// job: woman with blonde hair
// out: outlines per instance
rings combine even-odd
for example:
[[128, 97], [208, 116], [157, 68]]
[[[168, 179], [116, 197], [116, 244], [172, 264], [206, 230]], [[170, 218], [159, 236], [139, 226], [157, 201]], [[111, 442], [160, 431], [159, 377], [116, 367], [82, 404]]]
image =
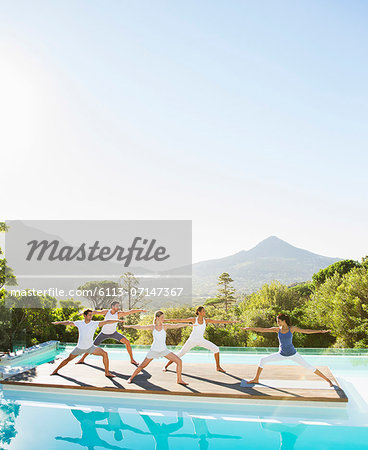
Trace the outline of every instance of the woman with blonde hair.
[[177, 383], [183, 385], [188, 385], [188, 383], [184, 382], [182, 378], [182, 360], [168, 349], [166, 345], [166, 330], [168, 329], [181, 328], [190, 325], [189, 323], [179, 324], [164, 324], [164, 313], [161, 311], [156, 311], [154, 315], [153, 325], [125, 325], [124, 328], [133, 328], [139, 330], [152, 330], [153, 338], [153, 342], [150, 349], [142, 363], [138, 366], [128, 381], [129, 385], [133, 380], [153, 359], [157, 359], [163, 357], [167, 358], [170, 362], [175, 362], [177, 366]]

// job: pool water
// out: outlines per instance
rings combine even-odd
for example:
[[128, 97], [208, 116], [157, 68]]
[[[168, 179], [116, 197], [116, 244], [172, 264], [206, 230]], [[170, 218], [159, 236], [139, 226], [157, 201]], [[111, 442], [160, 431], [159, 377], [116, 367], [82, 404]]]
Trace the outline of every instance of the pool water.
[[292, 406], [238, 405], [219, 405], [215, 403], [197, 402], [183, 402], [160, 400], [109, 398], [103, 399], [91, 396], [47, 394], [14, 391], [3, 393], [4, 397], [1, 406], [1, 441], [4, 449], [56, 449], [91, 448], [98, 449], [111, 448], [152, 449], [221, 449], [231, 447], [235, 449], [247, 448], [252, 449], [368, 449], [368, 427], [362, 423], [346, 425], [348, 417], [345, 410], [340, 408], [304, 408]]
[[[0, 393], [0, 449], [7, 449], [120, 449], [228, 449], [324, 449], [368, 449], [368, 393], [367, 380], [368, 356], [317, 355], [306, 356], [308, 361], [316, 365], [328, 365], [349, 397], [349, 404], [342, 406], [322, 406], [314, 404], [297, 405], [290, 402], [238, 402], [211, 400], [179, 400], [167, 397], [141, 395], [134, 397], [107, 393], [103, 395], [47, 392], [24, 390], [5, 390]], [[261, 355], [226, 352], [222, 352], [222, 363], [256, 364]], [[184, 356], [184, 362], [213, 362], [213, 355], [205, 352], [191, 352]], [[127, 355], [122, 346], [109, 350], [110, 360], [127, 359]], [[145, 350], [135, 350], [136, 360], [144, 359]], [[58, 357], [62, 357], [70, 351], [69, 347], [59, 350]]]

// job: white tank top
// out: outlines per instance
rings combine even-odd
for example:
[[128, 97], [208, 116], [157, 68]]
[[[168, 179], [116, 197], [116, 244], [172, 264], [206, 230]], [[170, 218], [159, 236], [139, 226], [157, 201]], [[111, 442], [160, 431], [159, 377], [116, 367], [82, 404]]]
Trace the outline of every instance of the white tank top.
[[[102, 327], [102, 333], [107, 334], [112, 334], [116, 331], [117, 323], [113, 323], [115, 324], [107, 324]], [[105, 319], [103, 320], [117, 320], [118, 318], [118, 312], [117, 312], [114, 314], [111, 313], [111, 309], [110, 311], [109, 309], [105, 316]]]
[[189, 338], [195, 340], [200, 340], [204, 338], [204, 334], [206, 326], [206, 323], [204, 317], [203, 319], [203, 323], [201, 324], [198, 323], [198, 317], [197, 317], [193, 326], [193, 329]]
[[153, 332], [153, 342], [151, 348], [151, 350], [160, 352], [167, 349], [166, 344], [166, 333], [163, 327], [161, 331], [156, 330], [154, 327]]

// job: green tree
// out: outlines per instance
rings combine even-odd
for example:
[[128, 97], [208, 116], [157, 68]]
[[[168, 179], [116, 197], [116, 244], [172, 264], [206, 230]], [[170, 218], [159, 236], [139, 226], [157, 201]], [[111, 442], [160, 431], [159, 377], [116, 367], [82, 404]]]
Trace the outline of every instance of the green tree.
[[[3, 295], [4, 293], [3, 288], [5, 285], [12, 286], [16, 285], [16, 278], [14, 274], [12, 269], [8, 266], [5, 257], [3, 257], [3, 253], [1, 247], [0, 249], [0, 299], [1, 297], [1, 291]], [[5, 222], [0, 222], [0, 232], [5, 232], [9, 229]]]
[[[11, 316], [11, 312], [7, 305], [5, 300], [7, 293], [4, 287], [6, 285], [13, 286], [17, 284], [15, 276], [12, 269], [7, 265], [7, 261], [3, 255], [2, 249], [0, 247], [0, 347], [2, 350], [6, 350], [10, 349], [11, 344], [10, 339]], [[0, 232], [5, 232], [9, 230], [5, 222], [0, 222]]]
[[368, 273], [367, 269], [363, 267], [354, 268], [342, 276], [337, 272], [330, 278], [327, 279], [322, 285], [318, 286], [308, 305], [307, 314], [314, 323], [332, 330], [332, 334], [336, 337], [336, 346], [343, 347], [366, 347], [368, 344]]
[[367, 269], [368, 269], [368, 256], [366, 256], [362, 258], [361, 262], [361, 266]]
[[3, 328], [3, 345], [11, 349], [15, 343], [21, 341], [23, 345], [29, 345], [44, 341], [49, 339], [49, 335], [51, 324], [53, 317], [52, 309], [56, 307], [57, 301], [54, 297], [48, 296], [41, 296], [33, 295], [31, 291], [25, 291], [26, 295], [12, 295], [8, 294], [4, 300], [6, 303], [6, 322]]
[[[265, 284], [258, 291], [247, 296], [239, 305], [240, 316], [248, 327], [270, 327], [276, 325], [276, 316], [281, 312], [291, 316], [294, 325], [298, 325], [299, 317], [293, 315], [294, 309], [302, 306], [308, 301], [308, 297], [301, 296], [298, 290], [289, 288], [288, 286], [284, 285], [276, 281], [274, 281], [269, 284]], [[259, 347], [266, 346], [274, 347], [278, 345], [277, 334], [269, 333], [262, 334], [249, 332], [247, 339], [247, 345]]]
[[215, 306], [223, 302], [222, 301], [222, 300], [216, 297], [212, 298], [208, 298], [204, 303], [204, 306]]
[[324, 283], [327, 279], [333, 277], [334, 274], [337, 273], [342, 276], [347, 273], [354, 268], [362, 267], [358, 261], [348, 259], [340, 261], [334, 263], [316, 273], [312, 276], [312, 280], [315, 287], [317, 287]]
[[78, 311], [82, 308], [82, 305], [80, 301], [76, 301], [72, 299], [69, 299], [65, 300], [60, 300], [59, 303], [61, 308], [66, 309], [70, 309]]
[[126, 305], [128, 310], [141, 308], [146, 304], [145, 300], [145, 295], [139, 291], [139, 287], [140, 289], [140, 284], [139, 280], [135, 277], [133, 273], [129, 272], [125, 272], [120, 278], [120, 286], [123, 290], [123, 301]]
[[119, 291], [119, 284], [115, 282], [107, 280], [102, 281], [90, 281], [78, 287], [78, 289], [82, 291], [83, 297], [88, 300], [93, 309], [103, 309], [108, 308], [113, 301], [121, 301], [121, 297]]
[[226, 313], [230, 307], [236, 302], [235, 293], [235, 289], [232, 285], [233, 280], [226, 271], [219, 276], [219, 280], [217, 284], [218, 286], [218, 291], [217, 295], [215, 299], [210, 299], [206, 301], [205, 305], [221, 305], [225, 307]]
[[299, 297], [310, 298], [313, 292], [313, 288], [314, 288], [313, 284], [309, 282], [305, 282], [303, 283], [299, 283], [288, 287], [293, 291], [295, 291], [298, 295]]

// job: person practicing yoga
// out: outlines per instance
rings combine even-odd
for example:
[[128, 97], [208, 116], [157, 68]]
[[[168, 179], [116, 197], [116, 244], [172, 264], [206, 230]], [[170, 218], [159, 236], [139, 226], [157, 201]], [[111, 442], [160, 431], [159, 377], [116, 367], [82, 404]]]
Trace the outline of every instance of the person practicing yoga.
[[[204, 306], [198, 306], [196, 310], [196, 317], [185, 319], [166, 319], [167, 321], [179, 323], [189, 323], [193, 324], [193, 329], [189, 337], [177, 355], [180, 358], [193, 348], [197, 346], [205, 348], [213, 352], [216, 364], [216, 371], [225, 372], [225, 370], [221, 368], [220, 363], [219, 347], [210, 341], [205, 339], [204, 335], [206, 324], [226, 324], [237, 323], [236, 321], [204, 319], [206, 312]], [[170, 360], [162, 370], [166, 371], [172, 362]]]
[[57, 325], [74, 326], [78, 328], [79, 334], [77, 346], [72, 351], [68, 357], [62, 361], [59, 365], [50, 375], [58, 375], [58, 371], [76, 357], [85, 353], [102, 356], [105, 369], [105, 376], [111, 378], [115, 376], [109, 372], [109, 361], [107, 352], [101, 348], [94, 345], [93, 340], [94, 334], [97, 328], [108, 324], [112, 324], [124, 321], [117, 319], [113, 320], [95, 321], [92, 320], [93, 314], [92, 310], [88, 309], [83, 312], [84, 320], [74, 321], [64, 321], [52, 322], [52, 324]]
[[[113, 339], [125, 345], [128, 353], [130, 357], [131, 364], [138, 366], [138, 364], [133, 357], [132, 349], [129, 340], [122, 334], [117, 331], [117, 323], [113, 323], [111, 324], [107, 324], [103, 326], [101, 331], [96, 337], [94, 341], [94, 345], [98, 346], [104, 341], [108, 339]], [[125, 311], [119, 310], [119, 301], [114, 301], [111, 305], [110, 309], [100, 310], [93, 310], [92, 313], [94, 315], [104, 315], [106, 320], [120, 319], [128, 315], [147, 311], [143, 309], [136, 309]], [[89, 353], [85, 353], [82, 357], [76, 364], [83, 364], [85, 360]]]
[[169, 350], [166, 345], [166, 330], [169, 329], [180, 328], [191, 325], [189, 323], [181, 324], [164, 324], [164, 313], [161, 311], [156, 311], [154, 315], [154, 320], [152, 325], [126, 325], [125, 328], [134, 328], [140, 330], [152, 330], [153, 338], [153, 343], [143, 362], [138, 366], [128, 381], [130, 385], [137, 374], [141, 371], [154, 359], [164, 357], [177, 364], [177, 384], [188, 385], [188, 383], [184, 382], [182, 378], [182, 363], [181, 359]]
[[320, 371], [307, 362], [296, 350], [292, 342], [294, 332], [309, 334], [322, 333], [327, 333], [331, 330], [321, 330], [301, 329], [295, 326], [291, 326], [291, 322], [289, 316], [285, 314], [278, 314], [277, 319], [278, 327], [265, 328], [253, 327], [246, 327], [241, 329], [248, 331], [263, 332], [271, 332], [278, 333], [279, 345], [279, 352], [271, 354], [260, 359], [255, 377], [251, 380], [246, 382], [249, 384], [259, 383], [259, 378], [265, 364], [277, 361], [284, 361], [287, 359], [291, 360], [313, 372], [328, 382], [332, 388], [333, 384], [329, 378], [328, 378]]

